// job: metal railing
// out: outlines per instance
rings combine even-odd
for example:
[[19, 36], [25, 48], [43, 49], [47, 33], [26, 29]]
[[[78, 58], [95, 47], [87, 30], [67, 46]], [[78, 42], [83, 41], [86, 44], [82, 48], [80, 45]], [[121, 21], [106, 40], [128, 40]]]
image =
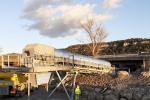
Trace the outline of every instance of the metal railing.
[[21, 55], [0, 55], [0, 66], [1, 68], [6, 67], [15, 66], [20, 67], [21, 65]]

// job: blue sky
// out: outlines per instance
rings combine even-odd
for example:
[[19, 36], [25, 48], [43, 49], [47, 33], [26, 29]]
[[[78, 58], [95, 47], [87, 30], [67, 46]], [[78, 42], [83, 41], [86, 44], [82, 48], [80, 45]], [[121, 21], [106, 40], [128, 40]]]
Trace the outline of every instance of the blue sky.
[[[23, 0], [1, 0], [0, 7], [0, 21], [1, 25], [0, 30], [0, 46], [3, 50], [4, 53], [9, 52], [21, 52], [22, 48], [26, 45], [30, 43], [40, 43], [49, 45], [53, 46], [57, 48], [63, 48], [68, 46], [71, 45], [79, 43], [79, 41], [75, 38], [77, 37], [69, 36], [61, 37], [57, 36], [53, 37], [44, 35], [37, 30], [29, 30], [27, 29], [27, 25], [29, 25], [33, 22], [26, 18], [22, 18], [22, 17], [24, 13], [25, 5]], [[108, 37], [107, 37], [106, 41], [110, 41], [126, 39], [131, 38], [150, 38], [150, 30], [149, 25], [150, 27], [150, 8], [149, 3], [150, 5], [150, 0], [122, 0], [121, 4], [117, 8], [113, 8], [106, 11], [103, 10], [105, 9], [101, 7], [103, 0], [84, 0], [83, 2], [79, 2], [79, 0], [74, 1], [77, 3], [85, 4], [83, 3], [95, 4], [99, 4], [100, 7], [98, 7], [94, 8], [95, 12], [105, 13], [104, 12], [105, 12], [111, 15], [113, 17], [110, 20], [103, 22], [105, 27], [109, 33]]]

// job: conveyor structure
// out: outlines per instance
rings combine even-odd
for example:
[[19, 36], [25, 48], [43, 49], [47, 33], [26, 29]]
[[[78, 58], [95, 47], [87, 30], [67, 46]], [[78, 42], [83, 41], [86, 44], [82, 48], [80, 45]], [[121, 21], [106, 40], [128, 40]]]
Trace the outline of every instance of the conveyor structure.
[[[0, 58], [0, 85], [0, 93], [3, 93], [3, 95], [8, 95], [12, 93], [10, 92], [14, 93], [13, 89], [16, 88], [20, 91], [23, 90], [28, 89], [28, 97], [30, 94], [30, 89], [33, 88], [37, 87], [40, 85], [46, 84], [46, 88], [48, 91], [48, 84], [51, 78], [52, 72], [56, 72], [57, 75], [60, 81], [59, 85], [62, 84], [69, 99], [71, 99], [68, 94], [63, 84], [63, 78], [62, 80], [59, 74], [59, 71], [70, 72], [68, 71], [73, 71], [77, 73], [80, 72], [86, 73], [90, 72], [95, 73], [111, 73], [112, 69], [111, 65], [109, 62], [102, 60], [98, 60], [91, 57], [89, 57], [64, 51], [65, 50], [58, 50], [52, 47], [46, 45], [40, 44], [28, 44], [23, 50], [22, 54], [11, 54], [1, 55]], [[4, 89], [9, 89], [10, 91], [6, 93], [2, 91], [1, 87], [3, 87], [3, 91], [5, 86], [6, 88]], [[13, 82], [8, 87], [8, 85], [6, 81], [8, 81]], [[13, 78], [16, 80], [11, 80]]]

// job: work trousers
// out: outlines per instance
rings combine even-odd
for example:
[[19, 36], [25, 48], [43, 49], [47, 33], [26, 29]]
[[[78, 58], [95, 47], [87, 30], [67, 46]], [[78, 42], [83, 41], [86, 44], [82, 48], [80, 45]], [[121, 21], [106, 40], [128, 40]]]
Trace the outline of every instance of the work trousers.
[[75, 100], [79, 100], [80, 98], [80, 94], [75, 94]]

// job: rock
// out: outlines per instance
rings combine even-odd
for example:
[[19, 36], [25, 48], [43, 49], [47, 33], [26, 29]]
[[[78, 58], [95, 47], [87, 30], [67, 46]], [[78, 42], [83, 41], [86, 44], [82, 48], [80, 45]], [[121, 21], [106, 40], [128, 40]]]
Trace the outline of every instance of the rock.
[[127, 90], [124, 90], [120, 92], [120, 96], [123, 98], [127, 98], [128, 100], [132, 100], [132, 96], [133, 92], [131, 90], [125, 89]]
[[99, 88], [95, 88], [95, 92], [97, 93], [101, 93], [99, 92], [103, 89]]
[[126, 71], [120, 71], [117, 73], [118, 77], [118, 78], [123, 79], [129, 76], [129, 73]]
[[111, 94], [109, 95], [104, 96], [104, 100], [120, 100], [114, 95]]
[[96, 96], [96, 94], [92, 92], [90, 94], [89, 92], [88, 99], [89, 100], [95, 100]]
[[89, 93], [89, 91], [85, 90], [83, 92], [82, 90], [82, 95], [85, 96], [87, 96]]
[[95, 99], [98, 100], [103, 100], [103, 95], [99, 94], [96, 94], [96, 95]]
[[144, 95], [141, 100], [150, 100], [150, 95]]
[[86, 87], [86, 89], [93, 92], [94, 90], [94, 88], [90, 87]]
[[145, 87], [146, 93], [149, 94], [150, 94], [150, 87]]
[[121, 100], [127, 100], [129, 99], [123, 98], [118, 99]]
[[80, 100], [87, 100], [87, 98], [80, 98]]
[[150, 72], [142, 72], [141, 74], [145, 77], [150, 77]]
[[133, 99], [136, 100], [141, 100], [143, 95], [144, 95], [145, 91], [144, 93], [143, 89], [137, 88], [135, 88], [133, 95]]
[[134, 94], [133, 97], [134, 100], [141, 100], [142, 96], [141, 94]]
[[120, 95], [118, 94], [121, 92], [117, 91], [114, 90], [113, 92], [113, 96], [114, 94], [118, 99]]
[[113, 91], [111, 90], [107, 90], [104, 94], [106, 95], [113, 94]]

